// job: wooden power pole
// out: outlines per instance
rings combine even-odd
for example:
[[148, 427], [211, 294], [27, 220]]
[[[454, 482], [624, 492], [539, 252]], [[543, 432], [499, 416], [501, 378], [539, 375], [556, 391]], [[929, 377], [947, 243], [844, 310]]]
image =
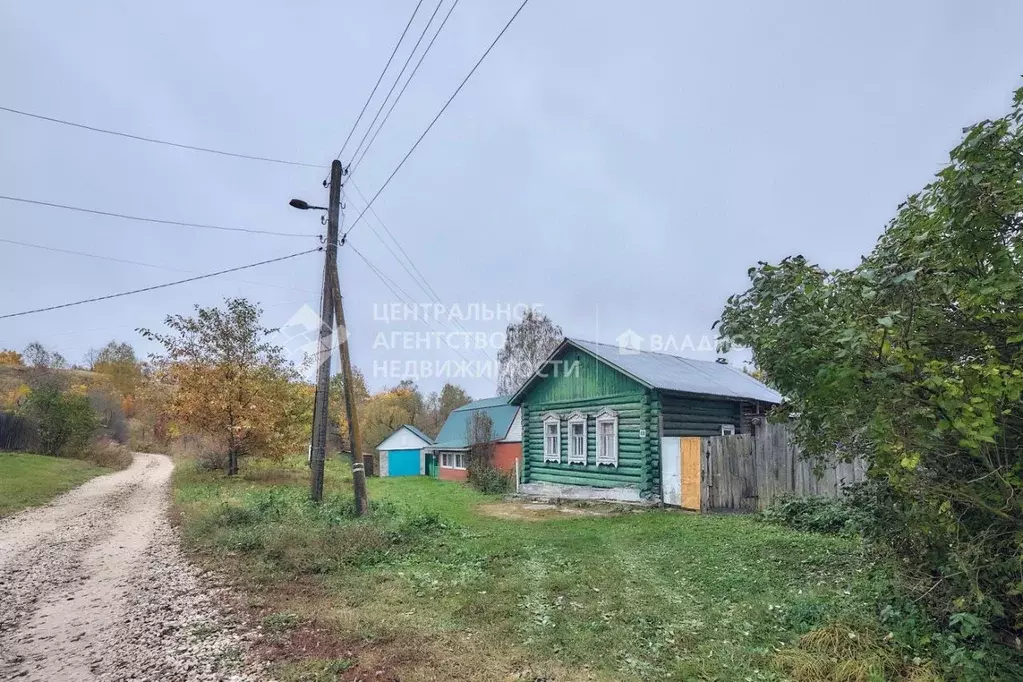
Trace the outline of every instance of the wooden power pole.
[[341, 368], [343, 375], [345, 408], [348, 422], [352, 462], [352, 472], [356, 515], [361, 516], [368, 512], [368, 495], [366, 485], [365, 468], [363, 459], [361, 434], [357, 416], [357, 406], [351, 368], [350, 349], [348, 342], [337, 268], [335, 266], [332, 270], [332, 295], [335, 311], [335, 322], [337, 329]]
[[336, 265], [339, 230], [340, 199], [343, 169], [340, 160], [334, 160], [331, 166], [329, 193], [327, 235], [323, 276], [319, 339], [317, 351], [317, 385], [314, 403], [312, 440], [310, 459], [311, 473], [310, 498], [317, 503], [322, 500], [327, 442], [329, 406], [329, 389], [334, 309], [331, 284]]

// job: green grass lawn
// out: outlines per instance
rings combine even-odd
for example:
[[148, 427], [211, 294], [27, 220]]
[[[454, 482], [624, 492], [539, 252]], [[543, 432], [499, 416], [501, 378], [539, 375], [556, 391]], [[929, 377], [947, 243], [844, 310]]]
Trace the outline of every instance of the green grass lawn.
[[58, 495], [94, 477], [112, 471], [81, 460], [46, 456], [33, 454], [0, 452], [0, 517], [10, 515], [28, 507], [42, 505]]
[[[858, 540], [790, 531], [741, 516], [699, 515], [673, 511], [588, 507], [567, 513], [552, 509], [535, 513], [457, 484], [425, 478], [369, 479], [370, 500], [380, 505], [371, 521], [353, 520], [348, 513], [350, 487], [339, 464], [329, 466], [326, 489], [337, 494], [318, 512], [304, 503], [308, 472], [303, 461], [285, 469], [250, 463], [237, 480], [198, 471], [187, 461], [175, 472], [175, 501], [183, 519], [185, 544], [222, 566], [240, 572], [251, 591], [251, 604], [272, 623], [286, 622], [278, 653], [287, 661], [301, 647], [307, 660], [281, 667], [283, 680], [352, 679], [385, 671], [376, 679], [729, 680], [840, 679], [799, 675], [809, 654], [794, 646], [801, 634], [842, 623], [841, 640], [877, 633], [875, 614], [888, 583], [884, 570], [867, 562]], [[862, 667], [882, 675], [841, 679], [890, 679], [883, 671], [900, 669], [866, 655]]]

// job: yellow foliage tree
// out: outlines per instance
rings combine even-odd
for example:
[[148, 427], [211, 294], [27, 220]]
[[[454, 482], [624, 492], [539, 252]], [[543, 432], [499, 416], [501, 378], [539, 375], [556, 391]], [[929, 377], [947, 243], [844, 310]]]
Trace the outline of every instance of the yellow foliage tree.
[[415, 412], [416, 398], [408, 386], [400, 386], [372, 395], [361, 408], [359, 413], [364, 442], [367, 449], [374, 448], [395, 430], [403, 424], [415, 425]]
[[112, 341], [95, 353], [92, 362], [93, 371], [106, 376], [112, 388], [123, 398], [133, 396], [142, 379], [142, 369], [133, 349], [130, 344]]
[[23, 367], [25, 364], [22, 355], [17, 351], [6, 349], [0, 350], [0, 366], [8, 366]]
[[3, 396], [1, 406], [6, 409], [13, 409], [18, 407], [23, 404], [25, 400], [31, 393], [31, 388], [26, 384], [20, 384], [20, 385], [6, 392]]
[[232, 298], [221, 308], [196, 308], [196, 316], [169, 315], [164, 322], [172, 333], [158, 333], [142, 329], [143, 336], [164, 345], [167, 354], [153, 359], [175, 387], [170, 404], [172, 415], [186, 429], [209, 436], [222, 445], [227, 455], [227, 474], [237, 474], [239, 458], [244, 455], [278, 458], [301, 448], [303, 435], [309, 432], [303, 421], [308, 413], [307, 396], [298, 383], [297, 373], [284, 356], [283, 349], [267, 340], [275, 330], [263, 328], [259, 322], [263, 310], [244, 299]]

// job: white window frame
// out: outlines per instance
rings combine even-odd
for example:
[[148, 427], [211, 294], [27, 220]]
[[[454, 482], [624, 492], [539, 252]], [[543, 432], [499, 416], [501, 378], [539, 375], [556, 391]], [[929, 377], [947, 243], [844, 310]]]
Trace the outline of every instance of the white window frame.
[[[561, 421], [558, 415], [553, 413], [546, 415], [543, 419], [543, 462], [561, 462]], [[548, 440], [549, 436], [548, 429], [550, 425], [556, 425], [557, 429], [557, 436], [554, 450], [550, 451]]]
[[[440, 465], [442, 468], [462, 470], [466, 469], [466, 460], [465, 462], [466, 453], [454, 451], [442, 451], [440, 458]], [[458, 464], [459, 459], [461, 459], [462, 465]]]
[[[567, 421], [568, 427], [568, 456], [567, 460], [569, 464], [587, 464], [588, 448], [587, 419], [582, 413], [576, 412], [570, 414]], [[573, 431], [573, 427], [577, 425], [582, 425], [582, 445], [581, 449], [576, 447], [577, 445]]]
[[734, 424], [720, 424], [720, 435], [724, 436], [736, 435], [736, 429]]
[[[606, 408], [596, 415], [596, 438], [597, 442], [596, 465], [601, 465], [601, 464], [618, 467], [619, 433], [618, 424], [619, 420], [619, 416], [617, 412]], [[613, 452], [607, 452], [601, 428], [603, 424], [613, 424]]]

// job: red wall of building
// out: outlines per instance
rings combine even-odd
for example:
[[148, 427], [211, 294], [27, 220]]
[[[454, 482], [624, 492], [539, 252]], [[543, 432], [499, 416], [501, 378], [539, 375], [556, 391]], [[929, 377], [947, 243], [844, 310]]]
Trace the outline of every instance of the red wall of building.
[[[494, 462], [495, 467], [502, 471], [509, 473], [514, 473], [516, 460], [522, 458], [522, 446], [520, 442], [504, 443], [495, 443]], [[442, 480], [457, 481], [465, 481], [467, 477], [467, 470], [438, 466], [438, 478]]]
[[514, 473], [515, 469], [515, 460], [522, 458], [522, 446], [521, 442], [516, 442], [502, 443], [500, 442], [495, 444], [494, 459], [494, 466], [503, 472]]

